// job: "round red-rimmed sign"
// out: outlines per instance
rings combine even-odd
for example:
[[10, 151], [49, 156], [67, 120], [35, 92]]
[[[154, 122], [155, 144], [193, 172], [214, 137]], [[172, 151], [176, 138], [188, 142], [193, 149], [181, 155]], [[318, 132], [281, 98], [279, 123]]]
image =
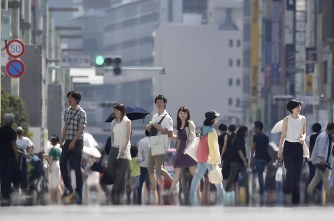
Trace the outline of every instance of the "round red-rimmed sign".
[[15, 58], [21, 57], [24, 54], [25, 50], [25, 46], [23, 42], [17, 39], [12, 39], [14, 40], [10, 40], [7, 44], [6, 50], [9, 56]]
[[20, 60], [16, 59], [13, 59], [8, 62], [6, 66], [6, 71], [7, 75], [13, 78], [17, 78], [21, 77], [24, 73], [25, 71], [25, 67], [24, 63]]

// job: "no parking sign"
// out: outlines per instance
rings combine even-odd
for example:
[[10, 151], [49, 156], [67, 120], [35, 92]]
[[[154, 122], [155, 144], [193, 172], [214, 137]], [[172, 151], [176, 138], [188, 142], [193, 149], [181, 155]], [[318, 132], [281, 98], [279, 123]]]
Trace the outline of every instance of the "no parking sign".
[[6, 71], [7, 75], [8, 75], [13, 78], [17, 78], [21, 77], [24, 73], [25, 69], [24, 63], [20, 60], [14, 59], [9, 61], [6, 66]]

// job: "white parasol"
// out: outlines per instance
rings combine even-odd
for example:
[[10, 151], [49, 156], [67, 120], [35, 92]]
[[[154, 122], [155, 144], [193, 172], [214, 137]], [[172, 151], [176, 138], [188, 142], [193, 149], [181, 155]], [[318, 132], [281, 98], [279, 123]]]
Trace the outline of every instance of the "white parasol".
[[83, 138], [84, 143], [83, 152], [89, 155], [97, 158], [101, 157], [101, 154], [97, 148], [98, 144], [97, 142], [92, 135], [88, 133], [84, 133], [84, 140]]
[[275, 124], [271, 131], [271, 133], [280, 133], [282, 131], [283, 121], [284, 120], [281, 120]]

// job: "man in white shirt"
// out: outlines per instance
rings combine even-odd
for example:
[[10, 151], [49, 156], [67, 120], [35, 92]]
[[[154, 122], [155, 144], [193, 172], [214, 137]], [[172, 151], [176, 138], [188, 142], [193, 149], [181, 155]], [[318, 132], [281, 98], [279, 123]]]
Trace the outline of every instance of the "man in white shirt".
[[20, 185], [22, 191], [27, 191], [28, 185], [27, 163], [27, 155], [31, 155], [33, 153], [34, 145], [31, 140], [27, 137], [23, 136], [23, 131], [22, 127], [18, 127], [16, 130], [17, 136], [16, 144], [18, 149], [19, 156], [18, 163], [20, 175], [19, 173], [17, 182], [14, 182], [14, 185], [17, 189]]
[[307, 192], [308, 196], [312, 199], [314, 190], [320, 181], [324, 182], [323, 183], [326, 194], [326, 200], [330, 203], [331, 194], [329, 182], [329, 177], [330, 169], [329, 167], [331, 154], [332, 144], [332, 136], [334, 133], [334, 123], [330, 121], [327, 125], [326, 130], [320, 133], [316, 139], [314, 147], [312, 152], [311, 159], [312, 163], [316, 166], [316, 170], [315, 175], [307, 188]]
[[[170, 139], [173, 135], [173, 121], [171, 117], [166, 110], [167, 99], [162, 95], [158, 95], [155, 99], [155, 103], [158, 113], [154, 114], [152, 118], [152, 124], [146, 125], [146, 130], [150, 131], [150, 130], [155, 128], [157, 130], [157, 134], [167, 134], [169, 138], [168, 148], [170, 144]], [[156, 177], [154, 171], [158, 176], [162, 175], [163, 177], [171, 182], [172, 178], [170, 174], [163, 168], [164, 159], [166, 154], [152, 156], [151, 150], [148, 157], [148, 165], [147, 167], [150, 179], [152, 195], [154, 200], [154, 204], [158, 204], [158, 195], [156, 187]]]

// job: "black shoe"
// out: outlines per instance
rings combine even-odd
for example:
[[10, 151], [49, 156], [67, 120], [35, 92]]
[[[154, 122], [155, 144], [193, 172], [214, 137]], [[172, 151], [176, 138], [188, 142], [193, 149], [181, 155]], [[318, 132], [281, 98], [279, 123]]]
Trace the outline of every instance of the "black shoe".
[[2, 197], [1, 200], [1, 206], [10, 206], [11, 205], [10, 198], [8, 198]]
[[82, 205], [82, 195], [77, 192], [75, 192], [74, 199], [74, 203], [78, 205]]
[[64, 192], [62, 197], [64, 205], [74, 204], [73, 203], [73, 192], [67, 189], [64, 191]]

